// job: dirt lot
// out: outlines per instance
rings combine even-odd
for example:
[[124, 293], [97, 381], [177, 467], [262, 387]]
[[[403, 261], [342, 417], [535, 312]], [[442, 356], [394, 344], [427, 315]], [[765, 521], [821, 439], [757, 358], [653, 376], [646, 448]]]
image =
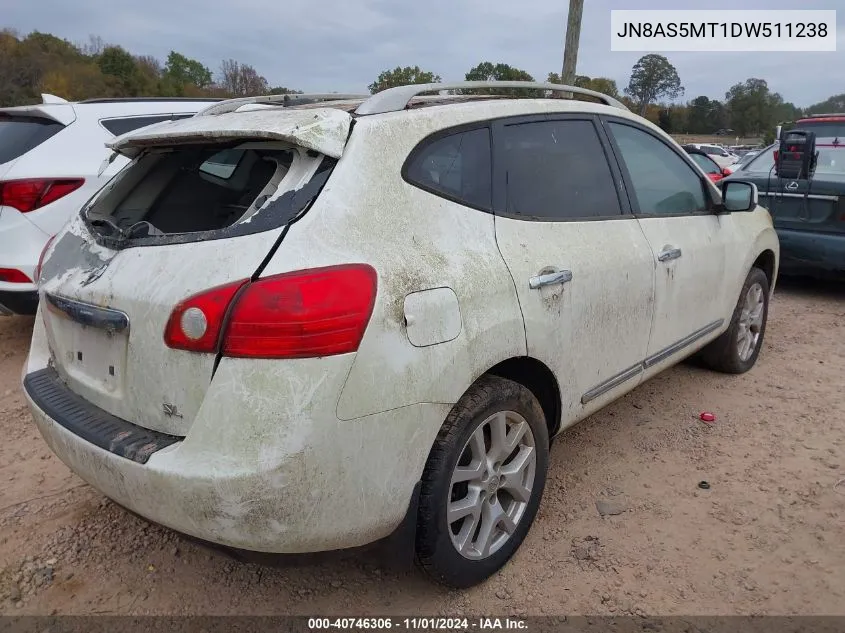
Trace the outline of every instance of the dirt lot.
[[[772, 306], [766, 344], [756, 369], [740, 378], [714, 374], [685, 365], [674, 368], [562, 436], [553, 449], [550, 479], [538, 520], [512, 563], [488, 584], [460, 593], [429, 585], [419, 574], [378, 567], [369, 555], [334, 554], [318, 559], [281, 561], [275, 568], [237, 562], [125, 513], [82, 482], [49, 453], [31, 421], [17, 383], [32, 324], [24, 319], [0, 319], [0, 564], [0, 614], [308, 614], [312, 615], [457, 614], [845, 614], [845, 481], [845, 424], [845, 287], [783, 281]], [[594, 503], [602, 496], [626, 504], [626, 513], [601, 518]], [[702, 409], [718, 415], [713, 426], [697, 420]], [[697, 488], [701, 479], [711, 483], [709, 491]]]

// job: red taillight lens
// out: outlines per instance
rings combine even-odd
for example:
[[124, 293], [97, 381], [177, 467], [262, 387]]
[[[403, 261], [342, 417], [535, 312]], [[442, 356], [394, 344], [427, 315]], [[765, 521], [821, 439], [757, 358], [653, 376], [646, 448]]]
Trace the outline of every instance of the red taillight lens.
[[[243, 281], [216, 288], [190, 298], [179, 304], [172, 314], [166, 328], [165, 341], [172, 348], [201, 352], [214, 352], [228, 304], [234, 300], [222, 339], [223, 356], [246, 358], [307, 358], [349, 353], [357, 350], [372, 313], [377, 287], [377, 272], [368, 265], [352, 264], [291, 272], [262, 279], [250, 283]], [[243, 291], [236, 295], [237, 291], [244, 285]]]
[[377, 277], [375, 270], [368, 265], [345, 265], [293, 272], [262, 279], [248, 286], [235, 304], [223, 341], [223, 355], [234, 357], [269, 358], [302, 358], [327, 356], [357, 351], [372, 312], [376, 293]]
[[12, 283], [32, 283], [28, 276], [21, 271], [16, 269], [0, 268], [0, 281]]
[[779, 158], [779, 150], [774, 150], [773, 154], [775, 163], [777, 163]]
[[55, 239], [56, 235], [52, 235], [49, 239], [42, 250], [38, 260], [37, 265], [34, 272], [34, 280], [37, 284], [41, 276], [41, 272], [46, 253]]
[[214, 288], [188, 298], [177, 305], [171, 314], [165, 330], [165, 342], [170, 348], [209, 353], [217, 351], [219, 335], [228, 306], [240, 288], [250, 280], [245, 279]]
[[0, 205], [12, 207], [24, 213], [32, 211], [55, 201], [76, 190], [84, 184], [84, 179], [29, 179], [9, 181], [0, 183]]

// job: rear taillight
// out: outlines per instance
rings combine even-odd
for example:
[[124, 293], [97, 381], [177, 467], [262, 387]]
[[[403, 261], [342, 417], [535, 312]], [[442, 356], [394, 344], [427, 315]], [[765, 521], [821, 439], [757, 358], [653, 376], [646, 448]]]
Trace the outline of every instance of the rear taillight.
[[249, 283], [243, 281], [219, 287], [192, 297], [177, 306], [170, 318], [165, 335], [166, 344], [173, 348], [201, 352], [215, 352], [217, 340], [226, 317], [225, 331], [222, 336], [221, 351], [224, 356], [246, 358], [303, 358], [327, 356], [357, 351], [372, 313], [377, 287], [377, 272], [368, 265], [352, 264], [292, 272], [265, 278]]
[[0, 206], [10, 206], [24, 213], [40, 208], [55, 201], [76, 190], [84, 184], [84, 179], [26, 179], [0, 182]]
[[0, 281], [12, 283], [33, 283], [26, 274], [19, 270], [6, 268], [0, 268]]
[[236, 282], [216, 287], [188, 298], [177, 305], [171, 314], [165, 330], [165, 342], [170, 348], [209, 353], [217, 351], [219, 335], [228, 306], [240, 288], [250, 281], [245, 279]]
[[37, 265], [34, 271], [34, 280], [37, 284], [40, 278], [44, 260], [48, 249], [49, 249], [55, 239], [56, 235], [52, 235], [49, 239], [45, 245], [41, 252], [38, 260]]

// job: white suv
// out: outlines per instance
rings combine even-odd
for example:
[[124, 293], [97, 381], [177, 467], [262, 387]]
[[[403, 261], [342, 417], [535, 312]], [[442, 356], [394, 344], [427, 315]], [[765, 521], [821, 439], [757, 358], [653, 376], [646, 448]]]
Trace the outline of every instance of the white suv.
[[116, 136], [159, 122], [191, 116], [215, 99], [101, 99], [72, 103], [51, 95], [42, 95], [43, 104], [0, 108], [0, 315], [36, 313], [37, 296], [33, 276], [39, 256], [50, 237], [58, 232], [74, 212], [129, 161], [121, 157], [104, 167], [104, 160], [110, 156], [105, 144]]
[[[461, 588], [482, 581], [506, 563], [527, 534], [543, 494], [552, 437], [694, 352], [719, 371], [742, 373], [754, 366], [764, 335], [769, 300], [778, 270], [779, 244], [768, 212], [757, 205], [754, 185], [733, 181], [719, 191], [671, 138], [609, 97], [575, 87], [513, 82], [399, 86], [366, 99], [226, 101], [188, 120], [165, 123], [117, 140], [113, 146], [134, 161], [70, 222], [47, 250], [40, 277], [41, 304], [22, 381], [37, 425], [50, 447], [69, 467], [106, 495], [144, 517], [204, 540], [242, 549], [293, 553], [353, 547], [381, 539], [403, 525], [413, 525], [416, 554], [424, 569], [437, 580]], [[572, 92], [604, 101], [505, 98], [471, 94], [419, 96], [424, 93], [482, 87]]]

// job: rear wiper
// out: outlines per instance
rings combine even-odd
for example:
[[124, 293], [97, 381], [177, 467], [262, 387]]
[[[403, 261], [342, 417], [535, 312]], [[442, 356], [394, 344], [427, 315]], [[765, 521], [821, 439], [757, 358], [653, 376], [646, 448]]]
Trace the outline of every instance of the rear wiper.
[[107, 219], [103, 218], [90, 219], [90, 224], [95, 227], [100, 227], [105, 226], [110, 228], [113, 236], [115, 232], [120, 239], [127, 239], [127, 235], [125, 231], [111, 221]]

